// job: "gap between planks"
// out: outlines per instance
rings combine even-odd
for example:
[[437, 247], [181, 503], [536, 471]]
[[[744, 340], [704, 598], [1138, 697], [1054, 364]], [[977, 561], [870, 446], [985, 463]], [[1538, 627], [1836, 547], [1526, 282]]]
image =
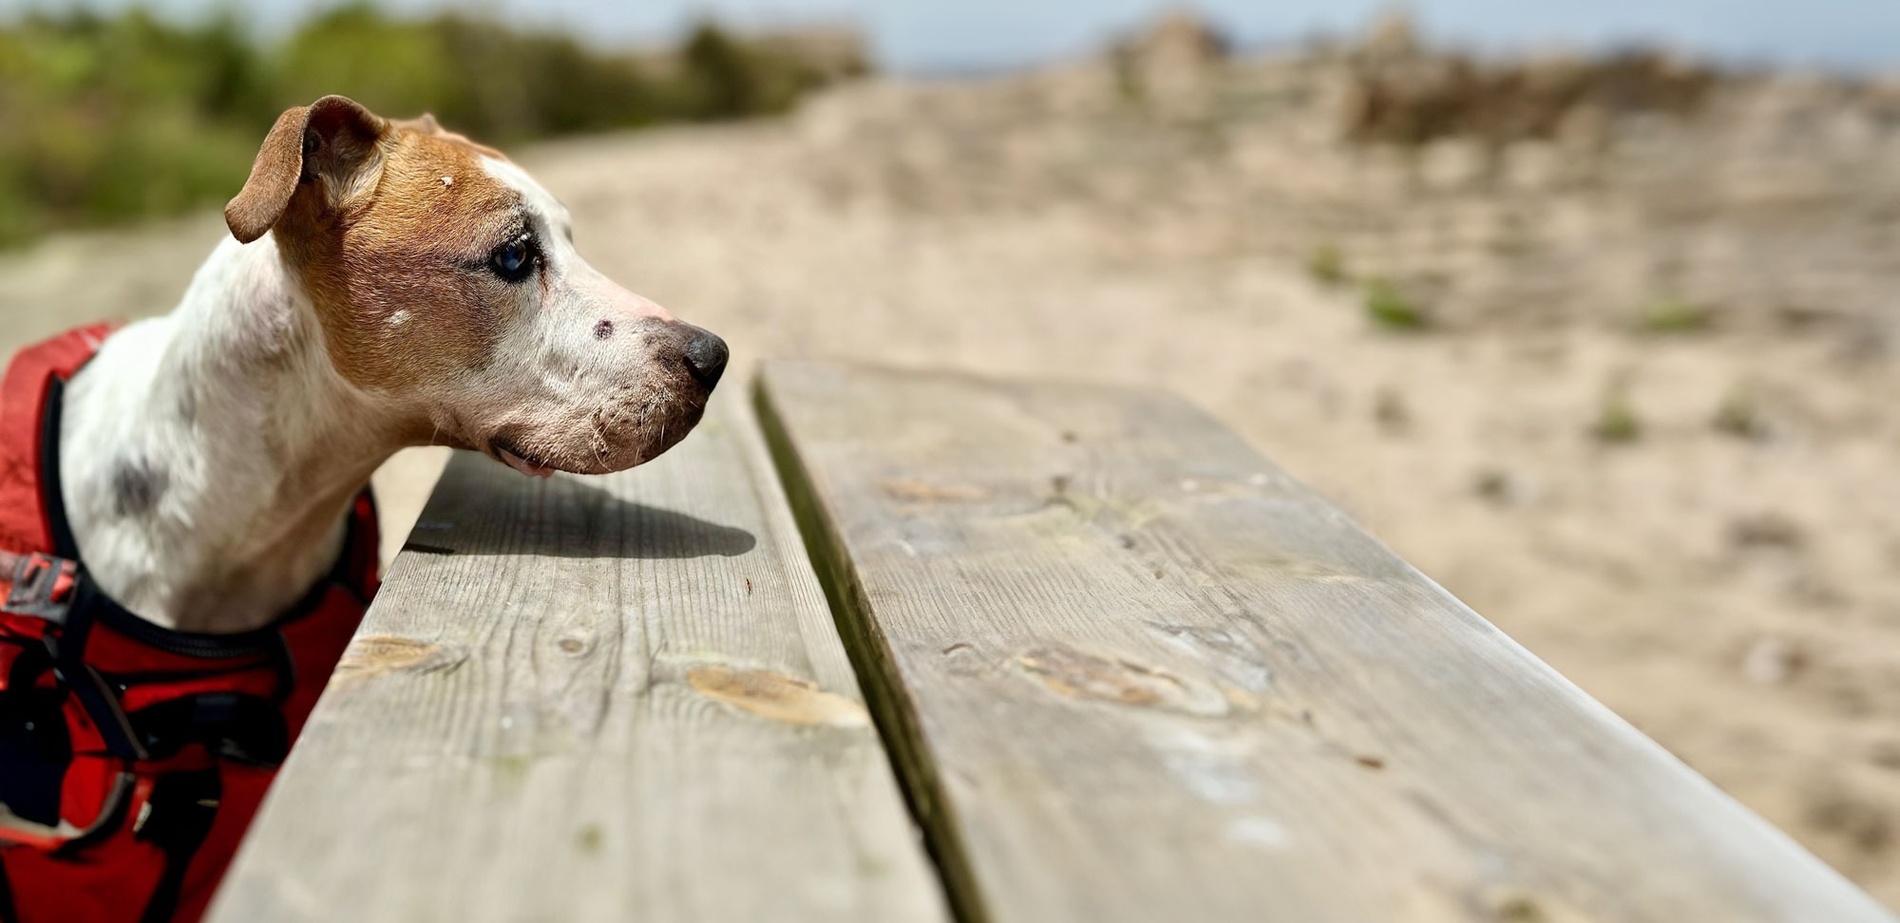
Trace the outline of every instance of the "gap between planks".
[[764, 375], [758, 375], [752, 385], [757, 420], [815, 572], [837, 626], [839, 636], [859, 681], [860, 689], [900, 784], [904, 800], [923, 836], [929, 858], [937, 869], [952, 916], [960, 923], [989, 923], [963, 836], [933, 764], [924, 749], [917, 711], [895, 671], [895, 660], [875, 622], [843, 542], [815, 496], [809, 474], [799, 460], [768, 391]]

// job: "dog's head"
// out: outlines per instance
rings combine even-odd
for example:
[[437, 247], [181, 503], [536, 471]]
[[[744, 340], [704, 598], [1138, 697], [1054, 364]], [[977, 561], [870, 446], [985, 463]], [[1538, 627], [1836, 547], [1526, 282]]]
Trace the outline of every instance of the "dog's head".
[[655, 457], [683, 437], [696, 422], [728, 359], [724, 342], [602, 276], [575, 252], [567, 209], [498, 152], [438, 128], [433, 119], [388, 121], [344, 97], [331, 96], [283, 113], [266, 137], [245, 187], [224, 210], [230, 230], [244, 244], [271, 233], [286, 263], [313, 303], [330, 361], [345, 379], [384, 403], [419, 440], [483, 451], [526, 473], [544, 476], [554, 470], [593, 474], [621, 470]]

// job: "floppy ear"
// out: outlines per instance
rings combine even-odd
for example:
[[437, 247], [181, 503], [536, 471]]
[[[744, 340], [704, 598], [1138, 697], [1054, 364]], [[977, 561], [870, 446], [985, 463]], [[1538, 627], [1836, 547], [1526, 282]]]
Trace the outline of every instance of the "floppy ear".
[[224, 214], [233, 236], [244, 244], [258, 239], [282, 219], [302, 183], [321, 183], [325, 204], [333, 206], [342, 200], [379, 157], [379, 144], [390, 128], [387, 122], [351, 99], [332, 95], [318, 100], [310, 106], [291, 108], [280, 116], [264, 140], [245, 185], [227, 205]]

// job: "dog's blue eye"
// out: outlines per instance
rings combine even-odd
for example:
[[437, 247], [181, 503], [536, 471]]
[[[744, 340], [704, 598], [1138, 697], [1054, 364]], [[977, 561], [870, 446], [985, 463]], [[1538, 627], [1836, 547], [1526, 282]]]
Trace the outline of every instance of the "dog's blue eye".
[[530, 239], [522, 238], [502, 245], [491, 254], [490, 265], [493, 271], [501, 278], [510, 282], [517, 282], [526, 278], [533, 270], [535, 265], [534, 254]]

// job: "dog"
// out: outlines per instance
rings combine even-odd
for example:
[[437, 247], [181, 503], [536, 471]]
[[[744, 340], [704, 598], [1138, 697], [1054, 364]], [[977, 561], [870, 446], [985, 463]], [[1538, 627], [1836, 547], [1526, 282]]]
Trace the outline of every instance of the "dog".
[[725, 342], [605, 278], [576, 253], [568, 210], [504, 155], [423, 118], [390, 121], [341, 96], [285, 111], [266, 135], [247, 181], [224, 210], [231, 237], [214, 250], [171, 315], [116, 329], [85, 328], [24, 351], [11, 362], [0, 398], [0, 919], [22, 923], [151, 923], [199, 918], [274, 773], [375, 591], [375, 518], [366, 487], [372, 471], [403, 446], [444, 445], [481, 452], [526, 475], [606, 474], [655, 458], [691, 431], [729, 359]]

